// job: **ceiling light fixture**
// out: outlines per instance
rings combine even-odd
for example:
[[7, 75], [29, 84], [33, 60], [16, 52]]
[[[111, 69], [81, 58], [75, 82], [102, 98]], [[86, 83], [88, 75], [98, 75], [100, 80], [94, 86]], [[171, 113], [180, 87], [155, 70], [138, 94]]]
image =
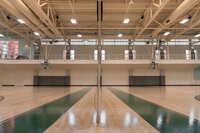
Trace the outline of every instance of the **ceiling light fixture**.
[[122, 37], [123, 36], [120, 32], [120, 34], [118, 34], [118, 37]]
[[129, 5], [134, 5], [134, 4], [133, 0], [130, 0]]
[[128, 24], [130, 20], [131, 19], [128, 18], [124, 19], [123, 23], [127, 24], [127, 22]]
[[167, 36], [171, 33], [170, 32], [166, 32], [162, 35]]
[[198, 34], [194, 36], [197, 38], [200, 37], [200, 34]]
[[34, 35], [39, 36], [41, 35], [37, 32], [34, 32]]
[[180, 24], [184, 24], [188, 22], [189, 20], [187, 17], [185, 20], [184, 18], [181, 22], [180, 20]]
[[77, 37], [81, 38], [83, 36], [80, 34], [78, 34]]
[[4, 37], [4, 35], [2, 34], [0, 34], [0, 37]]
[[188, 18], [186, 18], [179, 22], [180, 24], [184, 24], [188, 22], [188, 21], [193, 17], [189, 15]]
[[72, 18], [71, 21], [72, 24], [76, 24], [77, 23], [76, 19]]
[[22, 24], [26, 24], [24, 23], [26, 22], [21, 19], [17, 19], [18, 22]]

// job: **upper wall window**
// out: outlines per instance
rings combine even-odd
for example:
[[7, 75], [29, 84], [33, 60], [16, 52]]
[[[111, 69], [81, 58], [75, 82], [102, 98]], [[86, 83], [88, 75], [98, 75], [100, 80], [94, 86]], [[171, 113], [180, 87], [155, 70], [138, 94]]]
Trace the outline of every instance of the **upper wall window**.
[[168, 41], [168, 45], [189, 45], [189, 40], [187, 39], [172, 39], [169, 43]]
[[71, 39], [71, 45], [97, 45], [97, 40], [95, 39]]
[[[94, 50], [94, 60], [98, 60], [98, 50]], [[105, 60], [105, 50], [101, 50], [101, 60]]]
[[[98, 45], [98, 39], [71, 39], [71, 45]], [[102, 45], [129, 45], [129, 39], [102, 39]], [[136, 39], [134, 43], [130, 44], [133, 45], [151, 45], [151, 44], [153, 40], [153, 45], [157, 45], [157, 39], [152, 39], [154, 40], [148, 39]], [[189, 39], [174, 39], [170, 40], [167, 44], [166, 42], [165, 45], [189, 45]], [[42, 45], [66, 45], [65, 41], [62, 39], [57, 39], [57, 41], [53, 43], [52, 42], [51, 43], [52, 39], [43, 39]], [[200, 40], [196, 39], [192, 39], [192, 41], [194, 44], [195, 45], [200, 45]]]
[[102, 43], [103, 41], [103, 45], [128, 45], [128, 39], [103, 39]]
[[18, 46], [19, 42], [17, 41], [0, 41], [0, 59], [16, 59], [18, 56]]

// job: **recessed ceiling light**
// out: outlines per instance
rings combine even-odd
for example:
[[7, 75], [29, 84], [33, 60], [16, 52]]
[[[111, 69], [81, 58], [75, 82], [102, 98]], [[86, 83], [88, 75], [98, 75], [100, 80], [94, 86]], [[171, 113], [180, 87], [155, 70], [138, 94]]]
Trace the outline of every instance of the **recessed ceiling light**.
[[123, 23], [127, 24], [127, 22], [128, 24], [130, 20], [131, 19], [128, 18], [124, 19]]
[[71, 23], [74, 24], [78, 23], [77, 22], [76, 19], [71, 19]]
[[37, 43], [33, 42], [34, 45], [39, 45]]
[[200, 37], [200, 34], [196, 34], [198, 35], [195, 35], [195, 37]]
[[26, 22], [21, 19], [17, 19], [18, 22], [22, 24], [26, 24], [24, 23]]
[[133, 0], [130, 0], [129, 4], [131, 5], [135, 5], [134, 4]]
[[37, 32], [34, 32], [34, 35], [39, 36], [41, 35]]
[[162, 35], [167, 36], [171, 33], [170, 32], [166, 32]]
[[188, 22], [189, 20], [187, 17], [185, 20], [184, 18], [181, 22], [180, 20], [180, 24], [184, 24]]
[[77, 37], [81, 38], [83, 36], [80, 34], [78, 34]]
[[4, 35], [2, 34], [0, 34], [0, 37], [4, 37]]
[[120, 32], [120, 34], [118, 34], [118, 37], [122, 37], [123, 36]]

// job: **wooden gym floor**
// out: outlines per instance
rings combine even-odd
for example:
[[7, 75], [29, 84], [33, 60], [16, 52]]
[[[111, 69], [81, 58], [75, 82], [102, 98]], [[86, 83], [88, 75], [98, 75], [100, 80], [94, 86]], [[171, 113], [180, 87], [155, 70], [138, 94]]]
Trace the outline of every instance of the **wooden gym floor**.
[[195, 100], [195, 96], [200, 95], [200, 87], [186, 86], [150, 87], [114, 87], [102, 87], [101, 100], [100, 124], [96, 124], [96, 103], [95, 99], [96, 95], [96, 87], [0, 87], [0, 96], [5, 97], [0, 103], [0, 133], [28, 133], [26, 132], [38, 133], [42, 132], [49, 133], [61, 133], [65, 132], [76, 133], [160, 133], [200, 133], [200, 101]]

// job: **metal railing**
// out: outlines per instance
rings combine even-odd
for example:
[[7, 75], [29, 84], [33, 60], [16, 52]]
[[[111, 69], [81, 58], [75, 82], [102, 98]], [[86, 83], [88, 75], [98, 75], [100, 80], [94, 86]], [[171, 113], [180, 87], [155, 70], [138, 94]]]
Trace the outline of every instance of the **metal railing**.
[[[48, 56], [48, 60], [95, 60], [94, 54], [77, 54], [69, 56], [66, 55], [64, 58], [63, 54], [51, 54]], [[129, 59], [129, 57], [124, 55], [125, 54], [106, 54], [104, 58], [101, 60], [150, 60], [153, 58], [149, 55], [145, 54], [137, 54], [137, 55], [132, 57], [132, 59]], [[6, 55], [0, 56], [0, 60], [44, 60], [44, 56], [41, 54], [34, 54], [30, 59], [30, 54], [17, 54], [19, 55], [15, 55], [9, 56], [11, 55]], [[187, 56], [184, 54], [169, 54], [171, 55], [167, 55], [162, 59], [161, 58], [160, 56], [155, 56], [156, 61], [157, 60], [200, 60], [200, 55], [198, 55], [192, 59], [190, 58], [192, 57]]]

